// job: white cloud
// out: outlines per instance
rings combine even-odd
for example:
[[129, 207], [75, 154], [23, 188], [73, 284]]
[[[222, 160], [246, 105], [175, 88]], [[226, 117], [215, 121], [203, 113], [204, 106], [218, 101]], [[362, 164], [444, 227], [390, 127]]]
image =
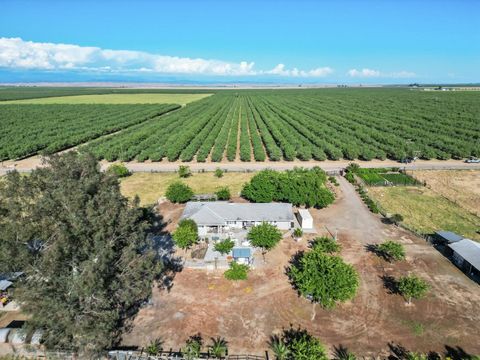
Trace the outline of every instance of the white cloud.
[[266, 74], [283, 76], [294, 77], [324, 77], [329, 75], [333, 73], [333, 69], [329, 67], [324, 67], [313, 69], [308, 71], [300, 70], [296, 67], [292, 69], [286, 69], [285, 64], [279, 64], [272, 69], [264, 72]]
[[171, 74], [189, 74], [239, 76], [272, 75], [292, 77], [323, 77], [331, 74], [333, 70], [328, 67], [320, 67], [312, 70], [286, 69], [284, 64], [279, 64], [271, 70], [254, 70], [254, 62], [242, 61], [238, 63], [219, 60], [168, 56], [139, 51], [102, 49], [98, 47], [90, 47], [67, 44], [44, 43], [25, 41], [20, 38], [0, 38], [0, 68], [6, 68], [30, 70], [72, 70], [119, 73], [124, 72], [133, 72]]
[[349, 70], [347, 74], [352, 77], [378, 77], [380, 76], [380, 72], [379, 71], [366, 68], [365, 68], [361, 70], [353, 69]]
[[396, 72], [386, 73], [376, 70], [365, 68], [359, 70], [355, 69], [350, 69], [346, 74], [351, 77], [368, 78], [382, 77], [385, 78], [411, 78], [416, 76], [415, 72], [406, 71], [402, 71]]

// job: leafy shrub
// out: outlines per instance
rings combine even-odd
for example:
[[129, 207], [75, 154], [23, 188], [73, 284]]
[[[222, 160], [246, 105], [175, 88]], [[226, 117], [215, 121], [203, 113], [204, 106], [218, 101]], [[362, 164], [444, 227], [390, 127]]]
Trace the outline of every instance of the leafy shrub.
[[332, 176], [329, 176], [328, 180], [333, 184], [336, 186], [339, 186], [339, 184], [336, 178]]
[[277, 360], [297, 359], [312, 360], [327, 360], [329, 359], [325, 348], [321, 342], [310, 334], [304, 329], [295, 329], [291, 327], [288, 329], [284, 330], [281, 338], [277, 336], [273, 336], [270, 343], [270, 347], [276, 356]]
[[404, 219], [404, 218], [401, 214], [395, 213], [397, 214], [393, 214], [389, 219], [392, 223], [397, 225], [403, 221]]
[[184, 203], [188, 201], [192, 198], [193, 194], [193, 192], [191, 188], [187, 185], [183, 183], [178, 181], [173, 183], [168, 187], [166, 192], [166, 196], [168, 200], [174, 203]]
[[224, 272], [224, 275], [226, 279], [231, 280], [246, 280], [248, 275], [249, 267], [248, 265], [244, 264], [238, 264], [238, 263], [234, 261], [230, 263], [230, 268]]
[[178, 173], [181, 179], [182, 178], [186, 178], [191, 176], [192, 174], [189, 166], [184, 165], [180, 165], [179, 168]]
[[214, 249], [222, 254], [228, 254], [233, 248], [235, 244], [230, 238], [229, 238], [215, 244]]
[[228, 187], [221, 187], [216, 193], [217, 199], [223, 201], [230, 200], [231, 196], [231, 195], [230, 191]]
[[303, 230], [300, 228], [295, 228], [293, 232], [293, 236], [296, 238], [298, 238], [302, 237], [303, 233]]
[[397, 242], [393, 241], [386, 241], [381, 244], [379, 244], [376, 248], [377, 252], [388, 261], [397, 261], [405, 259], [405, 251], [403, 245]]
[[331, 238], [327, 237], [318, 237], [314, 239], [313, 239], [310, 244], [311, 248], [320, 251], [330, 254], [339, 252], [341, 248], [341, 246], [338, 242]]
[[217, 168], [214, 173], [215, 177], [219, 178], [223, 177], [224, 173], [224, 172], [221, 168]]
[[112, 174], [119, 178], [127, 177], [131, 175], [131, 173], [126, 166], [122, 163], [118, 164], [113, 164], [107, 168], [107, 173]]
[[348, 172], [344, 174], [344, 176], [346, 180], [352, 184], [355, 184], [355, 178], [353, 174], [354, 173]]

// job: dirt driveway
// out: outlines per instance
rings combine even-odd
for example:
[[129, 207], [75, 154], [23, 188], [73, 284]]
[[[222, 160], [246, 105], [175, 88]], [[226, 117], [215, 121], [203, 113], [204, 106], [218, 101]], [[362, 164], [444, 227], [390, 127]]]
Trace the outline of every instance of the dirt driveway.
[[[235, 283], [226, 281], [220, 272], [208, 272], [200, 270], [184, 270], [176, 275], [170, 292], [154, 288], [153, 305], [141, 310], [134, 322], [133, 327], [124, 337], [124, 345], [144, 345], [156, 338], [162, 339], [166, 348], [180, 348], [189, 336], [199, 333], [208, 341], [212, 336], [224, 336], [229, 343], [230, 353], [263, 354], [268, 347], [267, 343], [270, 335], [292, 325], [306, 328], [321, 339], [332, 350], [341, 345], [360, 355], [390, 354], [389, 345], [400, 345], [415, 351], [445, 351], [446, 347], [460, 347], [468, 352], [479, 353], [480, 314], [477, 307], [480, 302], [480, 287], [465, 276], [438, 252], [423, 241], [402, 230], [382, 223], [380, 218], [370, 213], [361, 201], [350, 184], [339, 178], [341, 192], [335, 204], [324, 210], [312, 210], [317, 230], [322, 233], [338, 231], [339, 241], [343, 247], [341, 255], [358, 270], [361, 280], [359, 291], [354, 300], [338, 306], [333, 310], [324, 310], [299, 297], [289, 284], [284, 270], [295, 251], [306, 248], [307, 238], [298, 243], [285, 238], [279, 246], [267, 255], [267, 265], [251, 271], [248, 281]], [[413, 271], [430, 282], [432, 289], [428, 297], [407, 307], [401, 296], [389, 293], [381, 276], [399, 276]], [[407, 261], [392, 265], [385, 262], [366, 250], [366, 245], [380, 242], [387, 238], [401, 241], [406, 247]]]

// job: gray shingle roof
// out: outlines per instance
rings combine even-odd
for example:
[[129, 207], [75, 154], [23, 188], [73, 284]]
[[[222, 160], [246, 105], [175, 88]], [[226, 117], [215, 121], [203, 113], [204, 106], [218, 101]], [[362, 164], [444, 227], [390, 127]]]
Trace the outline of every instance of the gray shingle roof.
[[193, 219], [198, 225], [220, 225], [224, 224], [228, 221], [254, 221], [263, 222], [261, 221], [271, 222], [275, 221], [280, 222], [289, 222], [294, 220], [292, 205], [285, 203], [240, 203], [218, 202], [188, 202], [182, 216], [182, 219], [187, 218]]
[[447, 245], [452, 249], [475, 268], [480, 271], [480, 243], [475, 242], [469, 239], [463, 239], [463, 240]]

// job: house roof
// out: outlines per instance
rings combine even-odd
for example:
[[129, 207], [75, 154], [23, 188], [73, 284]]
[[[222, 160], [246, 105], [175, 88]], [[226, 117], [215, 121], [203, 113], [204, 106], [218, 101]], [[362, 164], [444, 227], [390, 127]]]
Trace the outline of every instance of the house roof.
[[452, 243], [460, 241], [465, 238], [453, 232], [447, 231], [437, 231], [436, 234], [444, 239], [449, 243]]
[[232, 250], [232, 254], [233, 258], [250, 258], [251, 256], [251, 248], [247, 248], [249, 247], [245, 248], [233, 248]]
[[478, 243], [469, 239], [463, 239], [463, 240], [447, 245], [452, 249], [475, 268], [480, 271], [480, 243]]
[[271, 222], [275, 221], [280, 222], [288, 222], [293, 221], [293, 214], [292, 205], [287, 203], [240, 203], [218, 202], [188, 202], [182, 216], [182, 219], [187, 218], [193, 219], [199, 225], [222, 225], [229, 221], [254, 221], [263, 222], [261, 221]]

